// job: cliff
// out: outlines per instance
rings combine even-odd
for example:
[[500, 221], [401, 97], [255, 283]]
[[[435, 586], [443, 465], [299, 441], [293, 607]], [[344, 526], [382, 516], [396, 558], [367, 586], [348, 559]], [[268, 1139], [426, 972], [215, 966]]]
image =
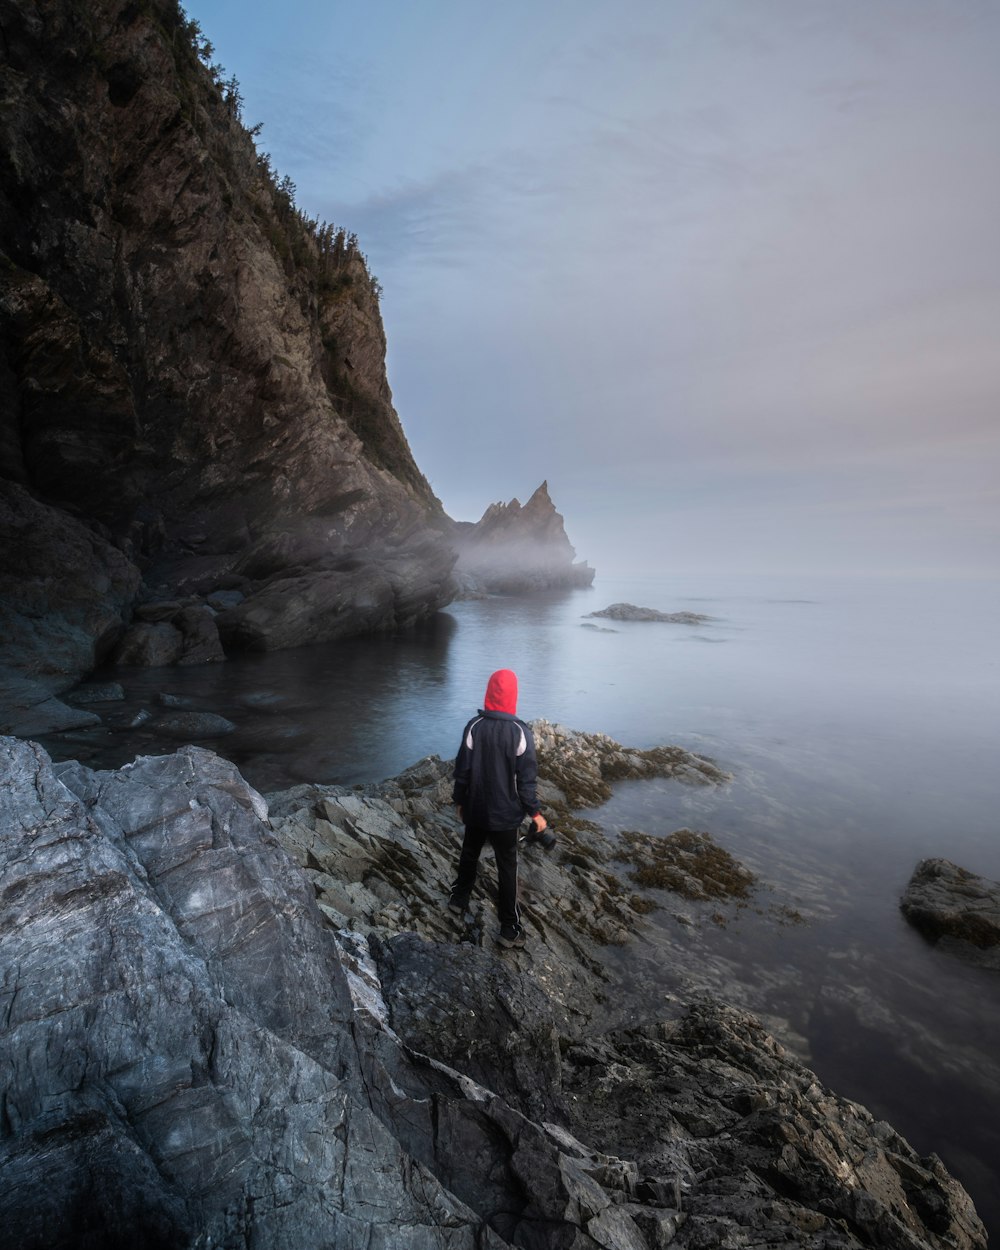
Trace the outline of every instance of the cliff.
[[[602, 1003], [629, 1017], [627, 987], [608, 983], [607, 942], [631, 941], [641, 957], [641, 896], [612, 871], [611, 844], [582, 821], [557, 856], [524, 853], [526, 951], [501, 955], [484, 929], [492, 908], [481, 885], [459, 927], [442, 905], [459, 840], [445, 764], [427, 759], [390, 784], [361, 790], [306, 786], [263, 800], [228, 763], [197, 747], [97, 774], [74, 762], [54, 766], [35, 744], [0, 738], [0, 919], [5, 955], [0, 997], [0, 1071], [4, 1087], [0, 1157], [0, 1217], [8, 1250], [192, 1250], [197, 1247], [471, 1250], [655, 1250], [748, 1245], [816, 1250], [985, 1250], [985, 1233], [966, 1194], [935, 1157], [920, 1158], [890, 1126], [824, 1087], [749, 1015], [702, 997], [688, 1004], [650, 994], [642, 1023], [602, 1026], [594, 1012]], [[722, 776], [710, 763], [672, 747], [637, 754], [602, 737], [537, 726], [547, 805], [573, 802], [556, 781], [583, 779], [588, 801], [599, 802], [611, 779], [654, 771], [708, 784]]]
[[499, 502], [492, 504], [477, 523], [458, 523], [453, 533], [458, 556], [455, 575], [464, 594], [490, 593], [520, 593], [538, 590], [590, 585], [596, 572], [584, 562], [575, 562], [575, 551], [567, 536], [562, 515], [557, 512], [549, 494], [547, 482], [543, 482], [523, 507], [516, 498], [507, 503]]
[[[280, 647], [410, 623], [436, 610], [452, 596], [449, 522], [410, 454], [386, 380], [378, 288], [352, 235], [306, 219], [241, 122], [238, 87], [204, 64], [205, 48], [175, 0], [99, 0], [84, 6], [65, 0], [0, 0], [0, 624], [13, 666], [38, 686], [28, 700], [62, 689], [121, 646], [126, 625], [143, 626], [127, 643], [133, 662], [199, 661], [223, 656], [223, 649]], [[144, 655], [152, 623], [167, 654]]]

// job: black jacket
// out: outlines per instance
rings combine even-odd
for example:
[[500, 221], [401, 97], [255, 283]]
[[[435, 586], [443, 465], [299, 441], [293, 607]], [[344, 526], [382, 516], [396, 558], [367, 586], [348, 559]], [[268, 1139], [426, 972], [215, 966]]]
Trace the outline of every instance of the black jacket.
[[516, 828], [526, 816], [535, 816], [539, 810], [536, 791], [537, 765], [533, 735], [526, 724], [510, 713], [489, 710], [482, 711], [466, 725], [455, 763], [454, 774], [453, 802], [462, 807], [464, 823], [468, 826], [494, 832]]

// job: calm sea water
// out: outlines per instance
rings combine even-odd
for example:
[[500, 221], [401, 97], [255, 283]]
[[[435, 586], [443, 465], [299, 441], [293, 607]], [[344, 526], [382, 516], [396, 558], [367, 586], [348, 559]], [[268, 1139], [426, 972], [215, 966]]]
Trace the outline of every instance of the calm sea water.
[[[238, 762], [251, 782], [267, 792], [304, 780], [346, 783], [383, 779], [427, 754], [454, 755], [461, 726], [479, 705], [489, 672], [511, 666], [520, 676], [522, 717], [540, 716], [642, 747], [670, 741], [711, 756], [735, 775], [722, 789], [690, 789], [668, 781], [624, 784], [597, 817], [610, 828], [665, 833], [683, 825], [706, 830], [760, 876], [757, 899], [719, 926], [690, 906], [687, 924], [667, 910], [652, 915], [662, 991], [706, 986], [755, 1011], [838, 1092], [863, 1102], [903, 1132], [921, 1153], [937, 1152], [970, 1190], [985, 1221], [1000, 1232], [1000, 974], [970, 967], [928, 945], [902, 921], [898, 899], [919, 858], [944, 855], [976, 873], [1000, 880], [1000, 661], [1000, 583], [726, 579], [705, 577], [623, 581], [600, 577], [593, 589], [524, 599], [494, 599], [456, 604], [425, 627], [407, 634], [243, 659], [194, 670], [170, 669], [127, 675], [129, 714], [169, 693], [234, 720], [238, 732], [209, 744]], [[80, 755], [104, 767], [166, 746], [145, 730], [100, 732], [45, 743], [62, 757]], [[712, 619], [697, 626], [586, 620], [585, 614], [619, 600], [661, 609], [701, 611]], [[656, 1015], [660, 1003], [645, 970], [637, 1014]], [[627, 950], [616, 957], [623, 982], [633, 978]], [[779, 923], [793, 909], [804, 922]]]

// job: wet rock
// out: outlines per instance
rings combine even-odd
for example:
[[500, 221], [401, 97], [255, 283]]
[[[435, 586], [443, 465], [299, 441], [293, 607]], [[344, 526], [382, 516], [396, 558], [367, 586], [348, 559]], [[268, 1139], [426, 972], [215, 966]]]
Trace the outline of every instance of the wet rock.
[[120, 701], [124, 699], [124, 688], [117, 682], [93, 682], [83, 684], [68, 692], [64, 697], [66, 702], [74, 706], [86, 706], [96, 703], [104, 703]]
[[409, 1046], [453, 1065], [511, 1102], [534, 1120], [566, 1120], [559, 1093], [561, 1082], [558, 1036], [550, 1003], [531, 977], [473, 945], [430, 942], [412, 933], [401, 933], [387, 940], [372, 943], [392, 1027]]
[[689, 784], [719, 784], [731, 778], [712, 761], [670, 745], [646, 750], [626, 748], [606, 735], [583, 733], [543, 720], [532, 722], [539, 759], [539, 775], [547, 782], [558, 787], [570, 807], [597, 806], [609, 799], [613, 781], [654, 777], [672, 777]]
[[158, 667], [172, 665], [180, 658], [184, 647], [184, 639], [180, 631], [167, 621], [154, 622], [140, 622], [129, 627], [114, 657], [114, 663], [121, 667]]
[[223, 611], [235, 607], [243, 601], [246, 595], [240, 590], [232, 589], [230, 590], [218, 590], [208, 595], [206, 599], [208, 606], [217, 611]]
[[152, 728], [156, 735], [184, 741], [193, 741], [220, 737], [234, 732], [236, 728], [234, 723], [223, 717], [213, 713], [193, 711], [179, 711], [172, 714], [161, 716], [153, 723]]
[[[935, 1157], [920, 1158], [890, 1127], [826, 1089], [748, 1014], [708, 1001], [676, 1005], [672, 1017], [646, 1026], [596, 1031], [587, 1012], [561, 1006], [551, 957], [568, 951], [572, 927], [537, 928], [527, 951], [501, 955], [443, 909], [434, 879], [456, 851], [445, 819], [448, 767], [429, 758], [380, 788], [299, 787], [265, 803], [230, 764], [195, 746], [99, 774], [74, 763], [52, 766], [40, 748], [0, 739], [0, 919], [5, 959], [0, 986], [0, 1051], [7, 1060], [0, 1158], [0, 1216], [10, 1250], [135, 1244], [136, 1226], [151, 1246], [249, 1242], [282, 1250], [329, 1243], [355, 1250], [376, 1244], [446, 1250], [542, 1246], [563, 1250], [647, 1250], [652, 1246], [887, 1247], [891, 1250], [985, 1250], [985, 1236], [967, 1196]], [[598, 868], [561, 872], [559, 896], [589, 901]], [[601, 992], [596, 966], [578, 984], [581, 1008], [586, 983]]]
[[[72, 687], [108, 655], [124, 628], [124, 618], [140, 585], [140, 573], [135, 564], [98, 529], [38, 499], [28, 487], [0, 477], [0, 626], [4, 667], [24, 678], [25, 685], [16, 693], [0, 680], [0, 720], [8, 709], [22, 711]], [[6, 327], [18, 321], [17, 299], [5, 299], [4, 279], [0, 274], [0, 310]], [[20, 410], [16, 401], [9, 406], [12, 413]], [[0, 426], [7, 414], [0, 412]]]
[[24, 707], [8, 704], [0, 710], [0, 732], [14, 734], [20, 737], [29, 738], [100, 724], [100, 717], [95, 713], [69, 706], [58, 699], [49, 697]]
[[177, 663], [183, 666], [224, 661], [225, 657], [215, 619], [215, 615], [209, 607], [203, 605], [184, 608], [174, 619], [173, 623], [181, 632], [183, 641], [181, 654]]
[[622, 831], [619, 836], [622, 844], [615, 857], [634, 866], [629, 878], [638, 885], [649, 888], [665, 888], [690, 899], [748, 898], [755, 881], [754, 874], [736, 860], [707, 833], [682, 829], [665, 836], [652, 836], [639, 831]]
[[276, 691], [269, 691], [265, 690], [247, 692], [239, 696], [239, 703], [248, 708], [262, 712], [281, 712], [292, 706], [292, 700], [287, 696]]
[[920, 1247], [984, 1247], [986, 1235], [967, 1195], [936, 1157], [920, 1158], [902, 1137], [859, 1105], [837, 1097], [771, 1038], [752, 1015], [709, 1001], [687, 1007], [675, 1019], [640, 1029], [622, 1030], [568, 1049], [563, 1059], [564, 1085], [574, 1111], [575, 1131], [614, 1152], [627, 1137], [639, 1172], [676, 1174], [680, 1180], [687, 1219], [673, 1244], [700, 1248], [719, 1245], [838, 1246], [875, 1245], [910, 1250]]
[[945, 859], [925, 859], [917, 865], [900, 903], [901, 910], [908, 921], [926, 937], [981, 965], [1000, 969], [1000, 883], [980, 877]]
[[[639, 753], [602, 735], [587, 735], [538, 720], [533, 723], [546, 813], [555, 818], [556, 844], [551, 851], [523, 842], [519, 868], [520, 906], [528, 940], [527, 951], [504, 956], [517, 968], [528, 968], [564, 1027], [580, 1014], [594, 1015], [609, 976], [607, 948], [631, 946], [632, 976], [661, 977], [659, 966], [646, 968], [637, 940], [642, 935], [646, 914], [657, 905], [675, 914], [681, 898], [665, 890], [653, 902], [633, 885], [615, 864], [620, 844], [574, 811], [583, 802], [600, 804], [611, 794], [612, 778], [668, 775], [692, 784], [713, 784], [727, 776], [710, 762], [673, 746]], [[492, 952], [497, 931], [494, 870], [489, 852], [484, 855], [469, 912], [458, 920], [445, 908], [463, 834], [451, 802], [452, 764], [430, 756], [384, 784], [356, 788], [304, 785], [269, 797], [274, 830], [316, 884], [318, 901], [346, 923], [387, 939], [404, 927], [431, 941], [459, 941]], [[695, 910], [693, 925], [712, 922], [687, 903], [683, 910]], [[715, 902], [701, 909], [718, 914], [726, 905]], [[558, 781], [574, 788], [571, 796], [559, 788]]]
[[[451, 579], [452, 555], [428, 541], [401, 552], [367, 551], [364, 560], [331, 558], [328, 541], [298, 539], [305, 547], [290, 571], [276, 571], [251, 590], [241, 602], [218, 614], [217, 623], [225, 647], [255, 651], [274, 650], [334, 640], [354, 634], [408, 627], [448, 602], [454, 593]], [[294, 560], [291, 554], [283, 554], [282, 559]]]
[[625, 621], [663, 622], [692, 625], [703, 623], [711, 619], [707, 615], [685, 611], [674, 613], [668, 613], [627, 603], [615, 603], [602, 610], [589, 613], [589, 617], [599, 617]]
[[[118, 772], [93, 773], [74, 762], [54, 767], [33, 744], [0, 740], [0, 920], [5, 942], [0, 1041], [5, 1060], [4, 1132], [0, 1140], [0, 1216], [9, 1248], [254, 1243], [280, 1250], [325, 1244], [359, 1250], [378, 1244], [456, 1250], [542, 1245], [560, 1250], [642, 1245], [641, 1221], [664, 1213], [641, 1199], [636, 1163], [583, 1142], [566, 1128], [537, 1121], [462, 1070], [408, 1044], [393, 1030], [376, 963], [362, 934], [333, 932], [314, 903], [309, 882], [289, 861], [267, 827], [267, 806], [231, 765], [198, 747], [139, 761]], [[395, 1011], [405, 1020], [404, 1002], [423, 958], [411, 945], [393, 953]], [[550, 1031], [533, 1019], [517, 1035], [550, 1055], [535, 1075], [557, 1076]], [[516, 1010], [537, 1004], [500, 970], [491, 978]], [[357, 817], [358, 830], [380, 823], [364, 806], [341, 808]], [[522, 1082], [514, 1055], [506, 1069], [516, 1090]], [[474, 952], [467, 967], [489, 974]]]
[[160, 706], [175, 709], [189, 709], [193, 707], [194, 700], [189, 697], [180, 695], [169, 692], [159, 692], [157, 695], [157, 702]]

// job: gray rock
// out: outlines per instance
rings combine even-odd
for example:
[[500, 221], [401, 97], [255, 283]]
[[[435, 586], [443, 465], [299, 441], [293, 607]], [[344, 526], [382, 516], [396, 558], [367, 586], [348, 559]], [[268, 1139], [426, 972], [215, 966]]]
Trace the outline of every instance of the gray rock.
[[177, 662], [182, 666], [223, 661], [225, 657], [214, 615], [208, 606], [193, 606], [183, 609], [174, 619], [174, 624], [181, 632], [183, 639], [181, 655]]
[[641, 607], [627, 603], [615, 603], [604, 609], [590, 613], [589, 616], [626, 621], [664, 622], [691, 625], [704, 623], [712, 618], [703, 614], [685, 611], [673, 613], [665, 613], [659, 610]]
[[174, 664], [181, 656], [185, 642], [180, 631], [167, 621], [152, 623], [142, 622], [129, 627], [114, 657], [114, 662], [121, 667], [160, 667]]
[[[194, 746], [111, 773], [92, 773], [75, 762], [54, 767], [36, 745], [0, 740], [0, 912], [5, 958], [0, 999], [0, 1051], [4, 1056], [4, 1132], [0, 1140], [0, 1216], [10, 1250], [107, 1245], [184, 1246], [254, 1244], [279, 1250], [331, 1244], [347, 1249], [420, 1246], [424, 1250], [500, 1250], [513, 1245], [589, 1250], [637, 1235], [634, 1163], [594, 1150], [563, 1129], [534, 1122], [496, 1093], [441, 1060], [408, 1047], [391, 1028], [377, 969], [363, 936], [330, 930], [303, 875], [289, 862], [266, 826], [266, 805], [229, 764]], [[351, 809], [365, 823], [365, 805]]]
[[219, 614], [217, 620], [220, 633], [228, 649], [273, 650], [333, 640], [354, 634], [407, 627], [451, 600], [451, 555], [435, 555], [434, 549], [424, 544], [409, 552], [387, 553], [368, 552], [364, 565], [355, 560], [339, 562], [339, 567], [330, 567], [324, 554], [315, 568], [297, 570], [294, 576], [276, 573], [234, 607]]
[[117, 682], [92, 682], [83, 684], [68, 692], [64, 697], [66, 702], [74, 706], [86, 706], [96, 703], [104, 703], [120, 701], [124, 699], [124, 688]]
[[926, 937], [984, 966], [1000, 968], [1000, 883], [980, 877], [944, 859], [925, 859], [917, 865], [900, 903], [901, 910], [908, 921]]
[[[274, 824], [302, 863], [344, 863], [347, 872], [330, 884], [384, 908], [390, 881], [417, 902], [447, 805], [444, 769], [427, 759], [375, 794], [304, 785], [267, 805], [229, 764], [196, 746], [100, 774], [72, 762], [54, 767], [33, 743], [0, 739], [0, 926], [5, 943], [0, 998], [0, 1052], [4, 1057], [4, 1132], [0, 1137], [0, 1218], [9, 1247], [259, 1245], [282, 1250], [317, 1245], [472, 1250], [543, 1246], [564, 1250], [639, 1250], [653, 1246], [887, 1247], [891, 1250], [985, 1250], [985, 1236], [967, 1197], [935, 1158], [921, 1158], [889, 1127], [824, 1088], [747, 1014], [705, 1000], [658, 1024], [599, 1035], [582, 1016], [556, 1049], [554, 1031], [565, 1019], [549, 984], [548, 935], [535, 934], [533, 952], [509, 960], [488, 951], [391, 932], [334, 932], [313, 899], [320, 873], [292, 865], [268, 826]], [[567, 872], [561, 890], [572, 897], [577, 876]]]
[[230, 590], [218, 590], [207, 596], [206, 601], [211, 608], [217, 611], [223, 611], [235, 607], [244, 600], [245, 596], [241, 590], [232, 589]]
[[109, 727], [117, 731], [122, 732], [138, 728], [150, 722], [153, 718], [153, 713], [144, 707], [135, 711], [123, 713], [119, 715], [111, 715], [106, 717], [106, 722]]
[[408, 1045], [454, 1066], [511, 1102], [534, 1120], [565, 1119], [559, 1093], [561, 1082], [557, 1029], [549, 1002], [530, 975], [526, 975], [475, 946], [429, 942], [412, 933], [402, 933], [373, 947], [391, 1025]]
[[152, 725], [153, 731], [160, 736], [186, 741], [215, 738], [235, 732], [236, 727], [234, 723], [223, 717], [213, 713], [193, 711], [178, 711], [158, 717]]
[[[563, 1081], [576, 1119], [576, 1131], [614, 1152], [626, 1139], [640, 1172], [661, 1173], [667, 1161], [680, 1180], [686, 1221], [674, 1231], [676, 1245], [698, 1247], [719, 1245], [836, 1246], [874, 1245], [909, 1250], [931, 1246], [985, 1246], [985, 1232], [966, 1194], [935, 1157], [920, 1158], [904, 1139], [857, 1104], [838, 1098], [772, 1039], [753, 1016], [708, 1000], [683, 1010], [677, 1019], [639, 1029], [622, 1030], [566, 1050]], [[636, 1191], [650, 1198], [654, 1192], [648, 1179]]]
[[193, 700], [186, 696], [177, 695], [169, 692], [159, 692], [157, 695], [157, 703], [163, 707], [179, 709], [190, 709], [193, 705]]
[[[139, 569], [96, 528], [37, 499], [28, 488], [0, 477], [0, 636], [3, 640], [3, 666], [23, 676], [35, 690], [31, 703], [38, 703], [69, 688], [107, 656], [124, 628], [123, 620], [140, 584]], [[4, 280], [0, 276], [0, 310], [7, 326], [17, 319], [17, 300], [5, 298]], [[18, 706], [0, 682], [1, 711]]]
[[54, 698], [47, 698], [24, 708], [6, 706], [0, 712], [0, 732], [14, 734], [20, 737], [29, 738], [100, 724], [100, 717], [95, 713], [72, 707]]
[[263, 690], [246, 692], [239, 696], [239, 703], [248, 708], [261, 712], [283, 712], [292, 706], [292, 702], [288, 696], [275, 691]]

